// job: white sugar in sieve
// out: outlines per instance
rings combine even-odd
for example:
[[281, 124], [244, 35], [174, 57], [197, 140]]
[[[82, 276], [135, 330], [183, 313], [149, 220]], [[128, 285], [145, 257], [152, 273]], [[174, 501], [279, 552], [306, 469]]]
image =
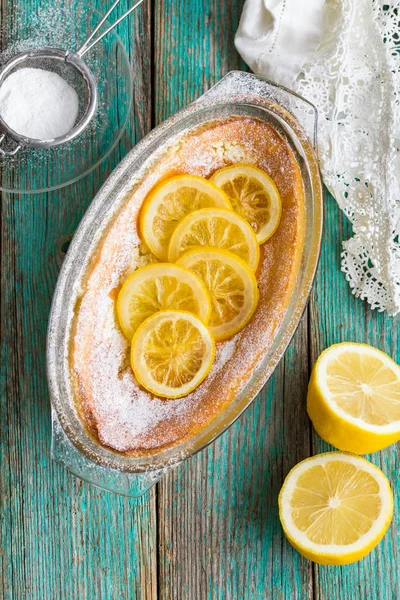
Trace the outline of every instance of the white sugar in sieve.
[[0, 87], [11, 74], [22, 68], [36, 68], [56, 73], [66, 81], [77, 93], [79, 105], [77, 120], [74, 126], [67, 134], [51, 139], [40, 140], [26, 137], [19, 134], [9, 127], [0, 115], [0, 154], [10, 156], [15, 154], [22, 148], [28, 147], [35, 148], [49, 148], [61, 145], [80, 135], [88, 126], [96, 111], [98, 102], [98, 91], [96, 79], [91, 71], [84, 61], [83, 56], [108, 33], [140, 5], [145, 0], [139, 0], [119, 18], [102, 33], [96, 37], [95, 36], [110, 14], [121, 0], [116, 0], [82, 45], [76, 52], [55, 48], [40, 48], [19, 53], [10, 59], [0, 70]]

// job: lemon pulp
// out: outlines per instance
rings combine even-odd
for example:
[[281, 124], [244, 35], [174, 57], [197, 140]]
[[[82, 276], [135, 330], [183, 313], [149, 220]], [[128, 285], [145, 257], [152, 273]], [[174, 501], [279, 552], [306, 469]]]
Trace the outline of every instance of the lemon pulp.
[[187, 216], [177, 227], [170, 241], [169, 248], [169, 260], [174, 263], [185, 251], [199, 247], [211, 247], [229, 251], [241, 258], [252, 270], [256, 270], [260, 254], [258, 242], [253, 230], [247, 222], [234, 212], [221, 209], [203, 209], [194, 212]]
[[189, 312], [168, 310], [159, 312], [150, 317], [139, 327], [132, 340], [131, 357], [132, 368], [139, 382], [149, 391], [159, 396], [167, 398], [178, 398], [186, 395], [200, 384], [210, 371], [215, 355], [215, 342], [209, 331], [199, 319]]
[[280, 518], [286, 535], [293, 546], [309, 559], [326, 564], [346, 564], [360, 559], [376, 546], [386, 531], [391, 521], [393, 512], [393, 497], [388, 480], [379, 468], [360, 457], [338, 452], [333, 452], [315, 456], [305, 460], [295, 466], [286, 478], [279, 497]]
[[250, 223], [256, 234], [259, 244], [263, 243], [275, 233], [280, 221], [282, 210], [282, 204], [279, 192], [272, 178], [265, 172], [251, 165], [237, 164], [216, 171], [211, 180], [226, 193], [235, 211]]
[[185, 216], [196, 210], [208, 207], [218, 207], [230, 210], [231, 206], [226, 194], [214, 184], [203, 178], [191, 175], [179, 175], [171, 178], [161, 183], [147, 196], [140, 213], [140, 230], [145, 242], [155, 255], [162, 260], [167, 260], [168, 244], [175, 229]]
[[133, 272], [123, 284], [117, 300], [117, 312], [121, 327], [128, 339], [132, 339], [135, 331], [144, 320], [160, 310], [175, 309], [191, 312], [199, 317], [203, 322], [207, 323], [211, 308], [207, 291], [199, 278], [184, 268], [168, 263], [158, 263], [149, 265]]
[[361, 454], [365, 454], [379, 450], [400, 439], [400, 367], [387, 355], [373, 347], [364, 344], [344, 343], [332, 346], [323, 352], [314, 366], [310, 380], [307, 401], [307, 410], [317, 432], [325, 440], [340, 449]]
[[211, 248], [202, 248], [187, 252], [179, 259], [178, 264], [188, 269], [199, 277], [206, 287], [211, 303], [211, 311], [208, 326], [217, 341], [229, 338], [243, 328], [250, 320], [257, 306], [259, 296], [257, 282], [253, 272], [249, 268], [246, 263], [230, 252]]

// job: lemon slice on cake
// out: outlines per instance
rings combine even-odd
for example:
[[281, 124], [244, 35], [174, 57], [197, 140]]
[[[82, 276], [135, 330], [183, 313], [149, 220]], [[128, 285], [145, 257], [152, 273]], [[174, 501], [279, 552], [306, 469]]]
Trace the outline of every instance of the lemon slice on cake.
[[205, 246], [229, 251], [241, 258], [254, 272], [259, 262], [260, 252], [256, 236], [252, 228], [246, 221], [233, 211], [212, 208], [195, 211], [187, 216], [177, 227], [170, 241], [168, 254], [170, 262], [174, 262], [185, 252], [192, 249]]
[[313, 369], [309, 385], [307, 404], [308, 413], [318, 434], [325, 440], [341, 450], [364, 454], [377, 451], [399, 440], [400, 436], [400, 367], [386, 354], [368, 345], [353, 343], [343, 343], [330, 347], [321, 354]]
[[146, 244], [155, 255], [161, 260], [167, 260], [168, 248], [169, 241], [176, 227], [186, 215], [196, 210], [208, 207], [217, 207], [229, 210], [231, 206], [226, 194], [213, 183], [201, 177], [190, 175], [179, 175], [162, 182], [153, 189], [146, 198], [140, 212], [140, 230]]
[[260, 169], [250, 165], [242, 164], [236, 164], [219, 170], [212, 176], [211, 180], [226, 193], [234, 210], [250, 223], [256, 234], [259, 244], [263, 243], [273, 235], [278, 227], [282, 211], [282, 204], [279, 192], [274, 182], [268, 174]]
[[131, 365], [137, 379], [142, 386], [155, 395], [167, 398], [178, 398], [186, 395], [195, 389], [207, 376], [213, 363], [215, 355], [215, 343], [211, 334], [202, 321], [189, 312], [168, 310], [158, 312], [144, 321], [136, 332], [132, 341], [131, 356]]
[[177, 264], [189, 270], [199, 277], [207, 289], [211, 302], [211, 313], [208, 323], [208, 327], [217, 341], [225, 340], [241, 330], [250, 320], [257, 306], [259, 295], [257, 281], [254, 274], [245, 262], [230, 252], [206, 247], [189, 251], [179, 259]]
[[389, 482], [381, 470], [368, 461], [361, 457], [339, 452], [333, 452], [315, 456], [302, 461], [292, 469], [286, 478], [279, 496], [279, 507], [280, 519], [285, 533], [290, 543], [302, 554], [309, 559], [322, 564], [340, 565], [355, 562], [368, 554], [379, 542], [389, 527], [393, 513], [393, 496]]
[[168, 309], [186, 310], [198, 316], [203, 322], [207, 323], [211, 308], [209, 297], [206, 288], [202, 282], [196, 275], [181, 267], [170, 263], [158, 263], [146, 266], [133, 272], [123, 284], [117, 299], [117, 313], [121, 327], [127, 338], [131, 340], [136, 330], [143, 321], [158, 311]]

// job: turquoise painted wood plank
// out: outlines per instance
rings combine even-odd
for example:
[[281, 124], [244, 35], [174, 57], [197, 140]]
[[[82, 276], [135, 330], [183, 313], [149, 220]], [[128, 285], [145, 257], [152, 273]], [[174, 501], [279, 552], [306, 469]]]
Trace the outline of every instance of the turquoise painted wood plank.
[[155, 106], [155, 118], [158, 123], [196, 99], [202, 94], [227, 72], [235, 68], [245, 68], [245, 65], [236, 52], [233, 41], [244, 0], [230, 0], [226, 2], [219, 0], [192, 0], [185, 2], [178, 0], [155, 0], [155, 52], [154, 56]]
[[[135, 108], [128, 131], [111, 160], [86, 179], [59, 192], [31, 197], [2, 195], [1, 262], [2, 385], [0, 427], [0, 477], [1, 529], [0, 548], [2, 597], [8, 600], [35, 600], [155, 598], [157, 586], [156, 567], [156, 499], [154, 490], [139, 500], [130, 500], [100, 491], [78, 480], [50, 460], [50, 414], [45, 371], [45, 340], [50, 303], [58, 271], [69, 240], [90, 201], [109, 172], [136, 140], [151, 128], [151, 43], [150, 36], [151, 12], [149, 7], [140, 11], [120, 29], [133, 62]], [[27, 18], [44, 2], [26, 1], [22, 7], [23, 18]], [[4, 9], [11, 20], [21, 7], [10, 2]], [[122, 2], [119, 12], [127, 8], [129, 2]], [[98, 2], [98, 8], [104, 8], [104, 3]]]
[[[232, 428], [207, 450], [168, 475], [158, 486], [160, 556], [160, 599], [250, 599], [312, 597], [312, 566], [283, 542], [277, 511], [277, 496], [282, 482], [291, 465], [308, 455], [310, 447], [309, 425], [305, 411], [305, 392], [308, 378], [307, 323], [306, 316], [297, 335], [277, 373], [253, 405]], [[156, 120], [160, 121], [199, 96], [229, 70], [242, 67], [234, 48], [233, 39], [243, 2], [193, 1], [189, 3], [160, 1], [156, 3], [155, 30], [157, 39], [155, 69]]]
[[284, 542], [277, 511], [277, 497], [284, 477], [291, 466], [310, 454], [309, 427], [305, 413], [304, 403], [307, 380], [307, 358], [303, 350], [307, 348], [307, 324], [304, 320], [282, 363], [264, 391], [235, 425], [209, 448], [172, 473], [159, 485], [160, 533], [160, 598], [188, 599], [195, 598], [263, 600], [267, 599], [312, 598], [312, 569], [310, 564]]
[[[289, 468], [307, 455], [328, 448], [314, 435], [312, 445], [305, 407], [309, 349], [312, 361], [328, 344], [348, 338], [376, 344], [399, 360], [398, 322], [370, 312], [365, 304], [352, 298], [339, 267], [339, 240], [348, 235], [348, 228], [332, 199], [327, 201], [328, 214], [323, 252], [315, 291], [310, 304], [310, 323], [304, 320], [276, 374], [248, 412], [210, 448], [168, 476], [154, 491], [136, 502], [100, 492], [70, 476], [49, 460], [50, 424], [44, 366], [45, 333], [51, 296], [66, 246], [90, 200], [112, 167], [133, 143], [150, 129], [152, 113], [157, 123], [198, 96], [228, 70], [241, 65], [233, 47], [233, 36], [241, 10], [241, 1], [193, 0], [186, 2], [156, 0], [154, 18], [146, 8], [119, 29], [133, 59], [135, 116], [113, 159], [81, 183], [57, 193], [26, 199], [2, 195], [1, 324], [2, 354], [0, 436], [0, 565], [4, 599], [124, 598], [243, 599], [272, 598], [399, 598], [396, 552], [399, 544], [398, 517], [377, 551], [358, 565], [340, 568], [315, 567], [299, 557], [282, 536], [275, 503], [281, 483]], [[399, 498], [397, 447], [371, 457], [387, 473]], [[1, 0], [2, 16], [15, 14], [15, 4]], [[26, 18], [38, 7], [39, 1], [23, 1]], [[152, 22], [154, 27], [154, 53], [151, 47]], [[331, 308], [341, 305], [340, 315]], [[155, 86], [152, 104], [152, 81]]]
[[[388, 353], [395, 361], [400, 362], [399, 317], [394, 319], [371, 310], [366, 303], [355, 298], [351, 293], [343, 275], [340, 271], [340, 241], [351, 237], [351, 227], [341, 213], [332, 197], [326, 193], [326, 224], [320, 263], [310, 307], [310, 350], [313, 363], [320, 352], [331, 344], [346, 341], [364, 342], [375, 346]], [[382, 542], [370, 555], [358, 563], [342, 567], [316, 567], [315, 597], [328, 600], [352, 600], [360, 598], [368, 600], [394, 600], [400, 597], [399, 544], [400, 544], [399, 519], [400, 478], [399, 443], [368, 457], [383, 470], [391, 482], [395, 499], [395, 510], [392, 526]], [[314, 432], [313, 437], [313, 454], [334, 449], [326, 444]]]

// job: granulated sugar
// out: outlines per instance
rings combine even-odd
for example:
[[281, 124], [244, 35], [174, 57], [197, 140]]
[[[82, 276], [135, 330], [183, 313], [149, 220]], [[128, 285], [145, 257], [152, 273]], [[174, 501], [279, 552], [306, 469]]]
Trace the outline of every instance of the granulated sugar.
[[68, 133], [74, 126], [78, 115], [79, 105], [78, 95], [74, 89], [57, 73], [35, 68], [21, 68], [8, 76], [0, 87], [0, 116], [9, 127], [17, 133], [26, 137], [37, 140], [47, 140], [59, 137]]

